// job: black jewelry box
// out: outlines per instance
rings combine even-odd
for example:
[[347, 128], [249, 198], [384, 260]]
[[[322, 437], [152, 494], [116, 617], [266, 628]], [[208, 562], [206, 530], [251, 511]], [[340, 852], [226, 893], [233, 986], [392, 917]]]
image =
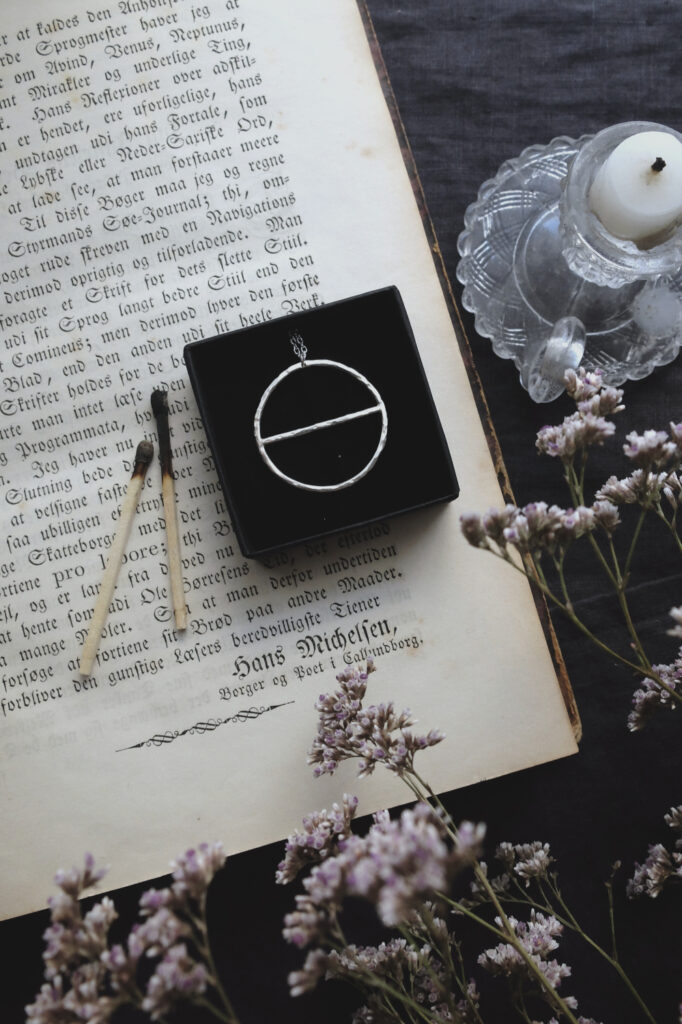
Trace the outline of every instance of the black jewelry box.
[[258, 556], [279, 549], [458, 497], [458, 482], [398, 288], [390, 287], [186, 345], [185, 360], [240, 547], [245, 556]]

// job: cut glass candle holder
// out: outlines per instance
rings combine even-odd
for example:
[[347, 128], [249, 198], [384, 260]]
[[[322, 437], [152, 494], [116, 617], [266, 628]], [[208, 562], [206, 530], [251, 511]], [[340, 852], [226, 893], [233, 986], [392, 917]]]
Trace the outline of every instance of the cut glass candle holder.
[[640, 379], [677, 357], [682, 341], [682, 226], [678, 223], [647, 249], [610, 234], [589, 207], [589, 190], [600, 167], [617, 146], [632, 134], [648, 131], [667, 132], [682, 142], [682, 135], [660, 125], [631, 121], [576, 140], [561, 136], [545, 146], [533, 146], [501, 166], [495, 178], [482, 184], [477, 200], [466, 210], [465, 227], [457, 242], [461, 258], [456, 275], [464, 286], [462, 305], [474, 314], [477, 333], [491, 340], [495, 354], [515, 362], [522, 384], [535, 402], [549, 402], [562, 394], [566, 369], [599, 370], [606, 384], [620, 384], [629, 379]]

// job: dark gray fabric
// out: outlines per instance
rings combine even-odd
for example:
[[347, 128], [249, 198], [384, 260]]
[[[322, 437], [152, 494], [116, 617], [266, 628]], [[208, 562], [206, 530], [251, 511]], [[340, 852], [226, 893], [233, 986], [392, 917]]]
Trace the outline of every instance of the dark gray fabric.
[[[468, 0], [368, 0], [451, 279], [455, 282], [456, 244], [466, 206], [503, 160], [556, 135], [578, 136], [617, 122], [644, 118], [680, 128], [681, 89], [678, 53], [682, 29], [682, 5], [672, 0], [567, 2]], [[552, 843], [567, 898], [581, 919], [605, 944], [609, 943], [604, 882], [615, 858], [623, 858], [624, 872], [645, 855], [647, 842], [668, 839], [661, 818], [671, 804], [682, 802], [679, 714], [660, 716], [642, 735], [631, 736], [624, 727], [634, 681], [563, 624], [556, 624], [584, 722], [584, 738], [579, 756], [453, 794], [447, 802], [455, 816], [488, 821], [490, 850], [502, 839], [518, 842], [541, 839]], [[283, 946], [280, 937], [281, 916], [291, 906], [292, 893], [270, 884], [281, 850], [279, 845], [234, 858], [212, 893], [212, 922], [218, 962], [225, 965], [225, 981], [245, 1024], [290, 1021], [306, 1024], [349, 1021], [353, 997], [337, 985], [292, 1003], [286, 994], [285, 973], [300, 963], [301, 955]], [[535, 407], [518, 384], [513, 366], [496, 358], [464, 317], [517, 500], [543, 499], [566, 503], [557, 468], [534, 454], [534, 433], [545, 421], [558, 421], [570, 408], [565, 400], [548, 407]], [[621, 888], [616, 900], [622, 958], [646, 994], [660, 1024], [674, 1022], [680, 999], [680, 894], [641, 906], [626, 903]], [[667, 608], [682, 601], [680, 566], [660, 535], [643, 543], [633, 570], [638, 582], [633, 595], [636, 619], [657, 661], [669, 661], [676, 644], [664, 635]], [[20, 1007], [32, 997], [40, 982], [40, 934], [48, 921], [43, 914], [0, 925], [0, 940], [9, 952], [0, 1002], [3, 1022], [21, 1021]], [[614, 973], [568, 938], [559, 955], [574, 965], [574, 975], [563, 987], [580, 999], [580, 1012], [608, 1024], [639, 1021], [635, 1005], [623, 996]], [[620, 432], [682, 420], [680, 361], [626, 390], [628, 410]], [[614, 645], [622, 642], [616, 611], [594, 567], [579, 562], [573, 600]], [[613, 448], [596, 459], [595, 480], [626, 471]], [[376, 941], [369, 919], [358, 912], [351, 922], [357, 941]], [[486, 1024], [513, 1020], [511, 1012], [494, 1003]], [[476, 665], [451, 684], [476, 688]], [[122, 905], [131, 911], [142, 886], [122, 893]], [[192, 1012], [179, 1020], [203, 1020]]]

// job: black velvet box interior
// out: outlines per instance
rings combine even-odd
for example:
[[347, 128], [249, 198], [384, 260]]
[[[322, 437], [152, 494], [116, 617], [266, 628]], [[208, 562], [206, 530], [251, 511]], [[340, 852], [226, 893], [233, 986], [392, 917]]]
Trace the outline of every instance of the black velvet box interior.
[[[183, 353], [241, 550], [246, 556], [254, 556], [453, 498], [459, 493], [456, 476], [399, 291], [391, 287], [187, 345]], [[284, 480], [268, 465], [258, 445], [254, 419], [267, 388], [289, 367], [297, 367], [273, 388], [262, 409], [260, 436], [266, 439], [265, 453], [282, 474], [301, 483], [329, 488], [358, 476], [371, 461], [379, 444], [383, 418], [387, 424], [386, 443], [371, 468], [354, 483], [337, 490], [311, 491]], [[325, 426], [328, 421], [380, 405], [366, 382], [377, 390], [386, 409]], [[297, 332], [307, 348], [304, 367], [293, 349], [291, 336]], [[330, 360], [342, 366], [316, 366], [318, 360]], [[291, 432], [292, 436], [268, 443], [274, 435]], [[317, 429], [296, 433], [299, 429], [316, 425]]]

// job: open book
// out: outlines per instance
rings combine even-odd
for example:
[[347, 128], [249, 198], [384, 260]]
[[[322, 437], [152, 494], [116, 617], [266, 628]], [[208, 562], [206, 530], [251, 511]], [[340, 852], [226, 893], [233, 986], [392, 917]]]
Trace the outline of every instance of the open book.
[[[0, 716], [1, 916], [8, 917], [41, 907], [54, 869], [79, 862], [85, 849], [112, 866], [106, 884], [112, 888], [163, 873], [176, 852], [199, 841], [221, 839], [230, 853], [280, 839], [311, 809], [330, 804], [350, 783], [352, 764], [335, 779], [315, 781], [304, 760], [315, 730], [314, 699], [334, 686], [335, 671], [376, 658], [369, 699], [410, 707], [424, 729], [438, 727], [448, 738], [429, 755], [429, 781], [443, 791], [574, 752], [570, 689], [560, 681], [527, 583], [469, 547], [458, 532], [459, 513], [500, 503], [498, 476], [463, 356], [419, 207], [405, 143], [396, 133], [367, 19], [354, 0], [118, 0], [6, 0], [0, 32], [0, 193], [2, 205], [0, 344]], [[253, 561], [239, 553], [183, 362], [185, 343], [390, 285], [400, 289], [462, 487], [458, 501]], [[77, 663], [138, 442], [156, 436], [149, 395], [156, 387], [168, 388], [189, 629], [173, 630], [159, 467], [149, 470], [93, 673], [82, 679]], [[360, 787], [363, 813], [405, 799], [400, 784], [378, 774]]]

